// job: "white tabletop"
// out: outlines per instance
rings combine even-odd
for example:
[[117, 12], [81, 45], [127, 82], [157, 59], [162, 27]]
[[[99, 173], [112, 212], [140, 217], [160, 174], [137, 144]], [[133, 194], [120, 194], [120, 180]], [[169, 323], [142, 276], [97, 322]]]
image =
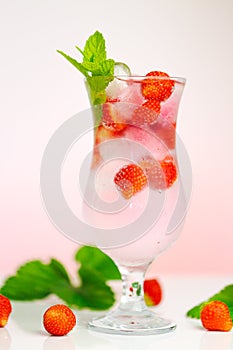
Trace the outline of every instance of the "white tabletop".
[[145, 336], [128, 336], [110, 335], [88, 331], [86, 325], [88, 320], [97, 314], [89, 311], [75, 311], [77, 318], [77, 326], [67, 336], [61, 337], [49, 336], [43, 328], [42, 321], [42, 317], [45, 310], [52, 304], [57, 302], [56, 298], [33, 302], [13, 302], [13, 310], [9, 322], [5, 328], [0, 328], [0, 350], [19, 350], [23, 349], [28, 350], [81, 350], [85, 349], [102, 350], [175, 350], [226, 350], [233, 349], [233, 332], [208, 332], [201, 325], [200, 321], [186, 318], [185, 314], [187, 310], [216, 293], [226, 285], [233, 283], [233, 277], [216, 276], [172, 277], [164, 276], [159, 278], [164, 290], [163, 302], [153, 309], [158, 313], [172, 319], [177, 322], [177, 329], [173, 332], [161, 335]]

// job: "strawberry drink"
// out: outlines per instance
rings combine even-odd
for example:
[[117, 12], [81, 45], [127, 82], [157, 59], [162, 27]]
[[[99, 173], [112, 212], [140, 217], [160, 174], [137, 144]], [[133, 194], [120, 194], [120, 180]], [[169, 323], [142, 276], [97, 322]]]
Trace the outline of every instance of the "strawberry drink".
[[[85, 205], [84, 212], [86, 221], [96, 227], [108, 230], [128, 226], [127, 236], [120, 239], [120, 234], [114, 242], [110, 231], [103, 242], [94, 242], [109, 255], [120, 266], [135, 267], [149, 264], [162, 251], [176, 239], [176, 234], [167, 235], [167, 229], [178, 198], [180, 185], [179, 180], [179, 172], [175, 154], [176, 124], [178, 105], [184, 83], [180, 78], [171, 80], [167, 75], [165, 85], [163, 79], [164, 73], [158, 72], [150, 72], [147, 77], [117, 76], [107, 89], [106, 102], [100, 107], [102, 116], [100, 124], [96, 127], [92, 167], [89, 184], [94, 181], [96, 190], [96, 196], [92, 196], [92, 206]], [[143, 217], [148, 201], [150, 191], [155, 192], [155, 209], [149, 214], [155, 221], [148, 223], [146, 231], [138, 233], [135, 237], [129, 233], [135, 228], [131, 225], [139, 216]], [[115, 210], [108, 210], [108, 203], [105, 211], [99, 209], [103, 200], [110, 204], [121, 202], [122, 207], [116, 206]], [[154, 76], [159, 76], [159, 86], [153, 86], [156, 82]]]
[[[176, 129], [178, 108], [185, 82], [184, 78], [172, 78], [166, 73], [159, 70], [152, 70], [144, 76], [132, 75], [128, 66], [106, 58], [105, 42], [101, 33], [96, 32], [87, 40], [84, 50], [77, 49], [83, 54], [83, 62], [79, 63], [60, 51], [58, 51], [85, 75], [85, 81], [92, 109], [94, 130], [94, 139], [93, 156], [83, 206], [83, 216], [88, 225], [95, 227], [98, 233], [92, 242], [112, 258], [120, 269], [123, 281], [123, 292], [119, 307], [105, 316], [91, 321], [88, 326], [96, 331], [120, 334], [153, 334], [171, 331], [176, 327], [175, 323], [157, 316], [146, 307], [143, 296], [143, 287], [144, 275], [150, 263], [176, 239], [180, 230], [170, 223], [178, 201], [180, 189], [180, 177], [176, 153]], [[99, 228], [104, 232], [100, 236]]]

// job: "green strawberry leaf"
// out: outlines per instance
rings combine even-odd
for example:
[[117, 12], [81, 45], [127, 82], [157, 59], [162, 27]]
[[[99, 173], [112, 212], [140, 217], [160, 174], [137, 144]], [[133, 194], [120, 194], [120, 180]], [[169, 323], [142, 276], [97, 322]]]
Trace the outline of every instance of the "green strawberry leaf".
[[81, 285], [78, 290], [79, 294], [86, 300], [86, 304], [89, 308], [99, 310], [103, 309], [107, 309], [112, 306], [115, 300], [114, 294], [110, 287], [105, 283], [109, 280], [114, 280], [121, 279], [121, 276], [117, 267], [113, 261], [109, 257], [96, 247], [82, 246], [75, 255], [75, 259], [80, 265], [78, 272], [81, 281]]
[[78, 251], [75, 256], [76, 261], [80, 263], [81, 265], [79, 272], [81, 271], [83, 277], [82, 271], [83, 267], [88, 268], [95, 274], [95, 278], [97, 278], [101, 281], [116, 280], [121, 279], [120, 273], [117, 267], [113, 261], [105, 254], [97, 248], [88, 246], [82, 246]]
[[[59, 270], [56, 266], [55, 270], [53, 267], [55, 259], [49, 264], [45, 264], [38, 260], [28, 262], [20, 267], [17, 271], [15, 275], [8, 278], [5, 282], [1, 289], [1, 293], [9, 298], [13, 300], [30, 300], [41, 299], [47, 296], [51, 293], [51, 289], [57, 281], [59, 275], [59, 279], [63, 279]], [[68, 285], [67, 277], [65, 277], [64, 280]], [[63, 274], [64, 277], [64, 271]]]
[[86, 306], [86, 302], [81, 295], [78, 294], [77, 290], [70, 282], [69, 277], [64, 267], [56, 259], [51, 259], [50, 264], [45, 264], [38, 260], [35, 260], [27, 263], [19, 268], [14, 276], [9, 277], [5, 282], [0, 291], [4, 295], [12, 300], [31, 301], [44, 298], [52, 294], [56, 295], [70, 306], [79, 308]]
[[200, 319], [200, 313], [202, 308], [205, 303], [202, 303], [194, 307], [189, 310], [188, 311], [186, 314], [187, 317], [193, 318]]
[[203, 307], [206, 303], [211, 301], [216, 300], [221, 301], [228, 305], [228, 306], [230, 313], [232, 321], [233, 319], [233, 284], [227, 286], [219, 292], [214, 295], [207, 300], [194, 307], [187, 312], [186, 315], [188, 317], [199, 319], [200, 319], [200, 314]]
[[50, 263], [50, 267], [55, 271], [57, 275], [60, 275], [61, 279], [63, 279], [69, 283], [70, 283], [70, 279], [68, 274], [66, 270], [62, 264], [57, 260], [55, 259], [51, 259]]
[[91, 267], [86, 266], [82, 266], [79, 271], [79, 275], [81, 279], [81, 285], [78, 290], [79, 293], [83, 298], [86, 302], [86, 307], [97, 310], [102, 310], [107, 309], [112, 306], [115, 300], [114, 294], [110, 287], [105, 283], [104, 279], [102, 279], [99, 273]]
[[57, 296], [71, 307], [80, 309], [87, 308], [98, 310], [106, 309], [112, 306], [115, 300], [113, 290], [105, 283], [108, 280], [121, 278], [119, 272], [112, 260], [96, 248], [88, 247], [83, 247], [76, 253], [76, 259], [80, 264], [78, 273], [81, 281], [80, 286], [74, 286], [71, 282], [68, 274], [65, 268], [60, 262], [55, 259], [51, 259], [48, 265], [38, 260], [34, 260], [26, 263], [19, 268], [14, 275], [6, 279], [0, 290], [0, 293], [12, 300], [31, 301], [44, 298], [52, 294]]

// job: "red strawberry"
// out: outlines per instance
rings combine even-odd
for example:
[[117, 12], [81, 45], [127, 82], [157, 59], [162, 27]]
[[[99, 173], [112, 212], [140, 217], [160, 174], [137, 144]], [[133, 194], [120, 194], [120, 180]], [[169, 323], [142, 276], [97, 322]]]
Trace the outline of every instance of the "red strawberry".
[[158, 305], [161, 301], [162, 297], [162, 289], [159, 283], [156, 279], [149, 279], [144, 281], [144, 298], [147, 305], [150, 306]]
[[132, 118], [132, 123], [137, 125], [152, 124], [156, 121], [160, 112], [160, 102], [156, 100], [152, 99], [149, 100], [142, 104], [142, 106], [137, 107], [134, 112]]
[[97, 144], [97, 145], [103, 142], [111, 139], [115, 137], [116, 136], [114, 132], [111, 130], [106, 129], [103, 125], [99, 125], [95, 132], [95, 144]]
[[213, 301], [209, 302], [203, 306], [201, 313], [201, 320], [203, 325], [207, 330], [214, 331], [230, 331], [232, 328], [232, 322], [228, 306], [224, 303], [220, 301]]
[[165, 175], [166, 185], [167, 188], [171, 187], [176, 180], [177, 178], [177, 169], [173, 158], [169, 156], [165, 158], [160, 164]]
[[[147, 99], [154, 99], [158, 101], [164, 101], [168, 99], [172, 93], [174, 88], [174, 81], [170, 79], [169, 75], [166, 73], [158, 71], [152, 71], [145, 76], [150, 77], [152, 77], [151, 78], [145, 79], [142, 83], [142, 92], [143, 96]], [[155, 79], [153, 79], [154, 76]]]
[[162, 189], [170, 188], [177, 178], [177, 172], [175, 163], [173, 158], [171, 157], [167, 157], [163, 160], [161, 161], [157, 161], [153, 157], [147, 156], [149, 157], [144, 157], [140, 163], [140, 165], [145, 172], [148, 178], [150, 187], [155, 190]]
[[126, 124], [122, 122], [122, 118], [121, 118], [117, 109], [117, 108], [114, 103], [104, 103], [102, 107], [102, 123], [105, 128], [110, 130], [113, 131], [118, 131], [116, 132], [123, 130], [126, 126]]
[[76, 324], [76, 318], [74, 314], [71, 310], [71, 309], [66, 306], [61, 304], [57, 304], [57, 305], [52, 306], [45, 311], [43, 318], [43, 323], [46, 330], [46, 331], [52, 335], [58, 336], [62, 336], [67, 334], [73, 329]]
[[160, 102], [156, 100], [150, 99], [151, 100], [147, 100], [145, 103], [144, 102], [142, 106], [146, 108], [150, 109], [154, 111], [159, 115], [160, 111]]
[[165, 189], [166, 185], [165, 176], [159, 163], [155, 158], [149, 156], [145, 157], [144, 157], [140, 163], [140, 165], [148, 177], [150, 189], [151, 188], [155, 190], [160, 189]]
[[3, 327], [7, 324], [9, 316], [12, 311], [12, 308], [10, 300], [6, 297], [0, 294], [0, 328]]
[[129, 164], [120, 169], [114, 178], [114, 181], [118, 189], [124, 198], [127, 199], [131, 198], [132, 196], [143, 189], [147, 184], [147, 178], [143, 171], [141, 167], [135, 164]]

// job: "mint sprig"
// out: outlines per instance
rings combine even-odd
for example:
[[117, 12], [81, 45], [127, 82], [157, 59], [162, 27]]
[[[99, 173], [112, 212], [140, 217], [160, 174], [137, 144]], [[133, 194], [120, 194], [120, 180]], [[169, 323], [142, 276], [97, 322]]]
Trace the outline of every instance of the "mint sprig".
[[107, 56], [106, 51], [105, 40], [102, 34], [98, 31], [97, 31], [87, 39], [85, 46], [83, 51], [76, 46], [77, 49], [82, 53], [84, 58], [84, 62], [92, 62], [97, 64], [102, 62], [105, 61]]
[[75, 257], [76, 261], [80, 264], [78, 271], [78, 276], [80, 280], [80, 284], [76, 286], [72, 282], [64, 266], [57, 259], [51, 259], [47, 265], [39, 260], [35, 260], [28, 262], [20, 267], [16, 272], [16, 274], [7, 278], [0, 290], [0, 293], [12, 300], [30, 301], [45, 298], [52, 294], [57, 296], [71, 307], [80, 309], [87, 308], [98, 310], [107, 309], [112, 306], [115, 300], [114, 293], [107, 283], [109, 280], [120, 279], [120, 274], [116, 266], [111, 259], [97, 248], [84, 246], [80, 248]]
[[200, 319], [201, 310], [206, 303], [211, 301], [216, 300], [224, 302], [228, 307], [230, 312], [231, 319], [233, 320], [233, 284], [226, 286], [225, 288], [221, 290], [217, 293], [205, 301], [201, 303], [189, 310], [186, 314], [187, 317], [196, 318], [196, 319]]
[[109, 83], [114, 77], [114, 70], [115, 60], [107, 58], [105, 40], [102, 34], [98, 31], [97, 31], [89, 37], [86, 42], [83, 50], [77, 46], [76, 47], [82, 57], [82, 61], [80, 62], [60, 50], [56, 50], [65, 58], [86, 77], [89, 89], [89, 93], [92, 105], [96, 105], [104, 103], [106, 100], [106, 95], [105, 90]]

